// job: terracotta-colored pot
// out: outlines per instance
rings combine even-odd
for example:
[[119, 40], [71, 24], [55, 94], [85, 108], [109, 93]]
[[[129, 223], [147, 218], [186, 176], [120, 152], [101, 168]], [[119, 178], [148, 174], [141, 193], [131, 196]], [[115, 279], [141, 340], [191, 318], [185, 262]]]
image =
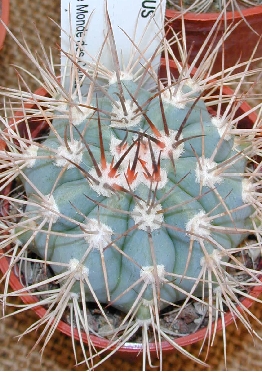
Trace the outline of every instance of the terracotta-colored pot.
[[[236, 11], [226, 13], [227, 25], [236, 24], [241, 21], [236, 28], [225, 41], [223, 46], [225, 58], [224, 57], [225, 68], [234, 66], [238, 63], [247, 61], [250, 57], [262, 33], [262, 6], [245, 9], [240, 13]], [[187, 12], [183, 16], [186, 33], [187, 46], [188, 50], [192, 47], [189, 58], [189, 63], [191, 63], [203, 44], [209, 32], [217, 20], [219, 13], [201, 13], [199, 14]], [[181, 14], [174, 10], [166, 9], [166, 17], [168, 22], [167, 29], [169, 27], [177, 33], [181, 33], [182, 21]], [[222, 53], [222, 47], [219, 52], [212, 71], [216, 73], [221, 70], [223, 54]], [[220, 40], [224, 30], [224, 15], [218, 27], [219, 29], [216, 37], [216, 41]], [[262, 42], [260, 41], [256, 52], [254, 58], [262, 57]], [[172, 48], [177, 56], [178, 50], [175, 43]], [[168, 37], [172, 37], [172, 32], [168, 31]], [[198, 62], [201, 63], [201, 57]], [[211, 41], [207, 43], [210, 45]]]
[[[0, 0], [0, 19], [7, 25], [9, 21], [9, 0]], [[0, 49], [2, 49], [4, 41], [6, 34], [6, 30], [4, 26], [1, 22], [0, 24]]]
[[[181, 346], [185, 346], [204, 339], [206, 335], [206, 328], [203, 328], [192, 334], [175, 339], [176, 343]], [[118, 351], [124, 357], [132, 356], [133, 357], [141, 351], [141, 343], [126, 342]], [[41, 120], [37, 121], [36, 117], [32, 121], [28, 120], [31, 129], [34, 137], [39, 137], [42, 131], [45, 131], [49, 126]], [[14, 291], [21, 290], [23, 286], [13, 270], [10, 277], [10, 285]], [[92, 340], [94, 346], [101, 349], [107, 348], [110, 342], [106, 339], [100, 338], [95, 336], [91, 336]], [[246, 128], [251, 128], [256, 119], [256, 115], [253, 112], [240, 122], [239, 124]], [[61, 320], [58, 324], [57, 329], [67, 335], [71, 336], [71, 326]], [[5, 257], [0, 257], [0, 269], [3, 273], [3, 274], [7, 272], [9, 265], [9, 260]], [[20, 296], [25, 304], [32, 304], [36, 302], [35, 297], [24, 291], [26, 295]], [[257, 298], [262, 291], [262, 284], [261, 286], [257, 286], [250, 291], [250, 296]], [[228, 311], [225, 315], [224, 319], [226, 326], [234, 320], [235, 316]], [[46, 311], [43, 307], [37, 306], [33, 309], [39, 317], [43, 317]], [[167, 341], [163, 341], [162, 348], [164, 352], [170, 352], [174, 349]], [[254, 301], [249, 298], [245, 298], [242, 302], [242, 305], [248, 309]], [[251, 108], [247, 103], [243, 103], [240, 108], [238, 114], [246, 112]], [[20, 134], [26, 133], [25, 127], [25, 123], [21, 122], [20, 124]], [[155, 343], [150, 343], [150, 350], [154, 356], [156, 349]], [[34, 92], [38, 95], [43, 95], [47, 92], [42, 88], [41, 88]], [[162, 69], [160, 69], [160, 77], [164, 77], [164, 60], [162, 60]], [[228, 95], [233, 93], [231, 89], [227, 87], [224, 88], [224, 93]], [[16, 119], [23, 117], [23, 110], [16, 112]], [[0, 140], [0, 150], [4, 149], [6, 146], [3, 140]], [[219, 320], [217, 326], [217, 330], [221, 330], [223, 326], [221, 320]], [[172, 71], [175, 75], [176, 69], [174, 63], [170, 62], [170, 66], [173, 71]], [[75, 329], [74, 335], [75, 339], [79, 340], [79, 335]], [[2, 214], [7, 213], [7, 208], [3, 208], [1, 212]], [[87, 342], [86, 334], [82, 334], [82, 339]], [[30, 105], [26, 108], [33, 108]]]

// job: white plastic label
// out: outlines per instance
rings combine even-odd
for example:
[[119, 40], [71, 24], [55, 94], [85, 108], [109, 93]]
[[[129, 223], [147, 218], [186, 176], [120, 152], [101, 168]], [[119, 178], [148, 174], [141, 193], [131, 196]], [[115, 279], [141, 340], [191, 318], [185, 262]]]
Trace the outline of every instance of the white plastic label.
[[[121, 68], [126, 67], [128, 63], [138, 60], [145, 65], [145, 58], [150, 59], [159, 45], [163, 36], [163, 30], [166, 2], [166, 0], [61, 0], [61, 25], [62, 29], [61, 40], [61, 44], [62, 50], [68, 52], [70, 49], [68, 34], [73, 35], [75, 42], [75, 52], [78, 57], [78, 62], [82, 69], [88, 69], [88, 63], [95, 62], [98, 57], [100, 62], [108, 69], [113, 69], [113, 62], [109, 46], [104, 43], [105, 37], [108, 31], [108, 17], [112, 27], [118, 57], [121, 64]], [[156, 69], [159, 65], [160, 58], [159, 54], [154, 60], [154, 65]], [[61, 59], [61, 66], [65, 64], [66, 59], [62, 52]], [[141, 67], [140, 63], [137, 63], [136, 69]], [[143, 52], [143, 58], [138, 51]], [[79, 74], [82, 75], [81, 69], [79, 69]]]

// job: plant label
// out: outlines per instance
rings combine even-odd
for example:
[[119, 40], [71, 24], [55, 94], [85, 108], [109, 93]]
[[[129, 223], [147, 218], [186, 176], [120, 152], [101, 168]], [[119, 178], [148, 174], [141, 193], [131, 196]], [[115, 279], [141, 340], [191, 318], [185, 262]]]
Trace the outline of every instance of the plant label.
[[66, 53], [72, 56], [79, 66], [78, 71], [79, 79], [85, 80], [85, 71], [89, 72], [90, 66], [94, 65], [97, 60], [107, 69], [112, 71], [114, 64], [112, 57], [112, 49], [116, 49], [120, 67], [120, 69], [124, 69], [130, 64], [134, 65], [133, 73], [135, 73], [145, 62], [153, 56], [152, 61], [152, 66], [156, 71], [160, 62], [160, 54], [155, 55], [156, 51], [160, 44], [163, 37], [163, 30], [166, 2], [166, 0], [120, 0], [61, 0], [61, 45], [62, 51], [61, 56], [62, 74], [64, 76], [65, 70]]

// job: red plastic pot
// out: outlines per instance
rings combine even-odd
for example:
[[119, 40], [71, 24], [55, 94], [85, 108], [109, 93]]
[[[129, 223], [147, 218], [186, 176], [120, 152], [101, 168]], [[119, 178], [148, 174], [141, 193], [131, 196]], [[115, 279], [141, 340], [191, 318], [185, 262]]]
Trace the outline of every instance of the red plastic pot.
[[[175, 340], [178, 345], [183, 346], [192, 344], [204, 339], [206, 336], [206, 328], [203, 328], [192, 334], [178, 338]], [[134, 356], [141, 352], [141, 344], [137, 343], [127, 342], [117, 351], [123, 356]], [[34, 137], [38, 137], [41, 132], [47, 129], [48, 125], [44, 123], [42, 119], [38, 121], [35, 117], [32, 121], [28, 120], [31, 129]], [[13, 270], [10, 276], [10, 285], [14, 291], [23, 289], [23, 286]], [[91, 336], [92, 340], [94, 346], [101, 349], [107, 348], [110, 342], [106, 339], [100, 338], [95, 336]], [[253, 112], [240, 122], [240, 125], [246, 128], [250, 128], [256, 119], [256, 115]], [[58, 324], [57, 329], [67, 335], [71, 337], [71, 326], [61, 320]], [[9, 266], [9, 262], [8, 258], [0, 256], [0, 269], [4, 275], [7, 271]], [[36, 302], [35, 298], [24, 290], [24, 295], [21, 296], [22, 301], [27, 304], [32, 304]], [[253, 288], [250, 293], [250, 296], [257, 298], [262, 292], [262, 285]], [[224, 321], [226, 325], [232, 323], [235, 318], [233, 314], [227, 312], [224, 317]], [[43, 307], [39, 306], [32, 308], [39, 317], [43, 317], [46, 311]], [[162, 350], [165, 352], [170, 352], [174, 349], [166, 340], [162, 344]], [[250, 106], [244, 102], [239, 109], [239, 115], [250, 110]], [[246, 298], [241, 302], [244, 307], [248, 308], [255, 302], [249, 298]], [[162, 60], [162, 68], [160, 68], [160, 77], [164, 77], [165, 70], [164, 66], [166, 61]], [[25, 127], [25, 123], [22, 122], [19, 124], [20, 128], [20, 134], [26, 133]], [[41, 88], [34, 92], [38, 95], [46, 95], [45, 89]], [[154, 356], [156, 349], [155, 343], [150, 343], [150, 350]], [[16, 119], [23, 118], [23, 110], [16, 112]], [[221, 319], [218, 322], [216, 329], [218, 332], [223, 327]], [[227, 87], [224, 88], [224, 93], [228, 95], [233, 93], [231, 89]], [[4, 141], [0, 139], [0, 150], [4, 149], [6, 145]], [[170, 62], [170, 67], [175, 75], [176, 69], [174, 63]], [[75, 330], [74, 335], [75, 339], [79, 340], [78, 332]], [[82, 334], [82, 340], [87, 341], [85, 334]], [[27, 108], [34, 107], [31, 105], [27, 106]], [[3, 253], [0, 249], [0, 255]]]
[[[0, 18], [4, 23], [6, 25], [8, 24], [9, 20], [9, 0], [0, 0]], [[6, 30], [3, 24], [1, 23], [0, 24], [0, 49], [2, 49], [4, 41], [6, 34]]]
[[[223, 48], [221, 47], [216, 60], [212, 71], [215, 73], [221, 70], [223, 56], [222, 49], [224, 49], [224, 56], [225, 69], [234, 66], [238, 63], [247, 61], [250, 57], [259, 39], [259, 35], [262, 35], [262, 6], [258, 6], [246, 9], [243, 9], [241, 13], [236, 11], [226, 13], [226, 19], [227, 25], [231, 24], [235, 25], [240, 21], [240, 23], [224, 42]], [[208, 34], [217, 20], [219, 13], [185, 13], [182, 20], [181, 14], [178, 11], [166, 9], [166, 17], [168, 22], [167, 29], [170, 28], [177, 33], [181, 33], [182, 22], [185, 24], [187, 46], [188, 52], [192, 46], [189, 58], [189, 63], [191, 63], [202, 46]], [[220, 40], [224, 30], [224, 15], [219, 25], [215, 43]], [[260, 41], [256, 52], [254, 58], [262, 57], [262, 42]], [[178, 50], [175, 43], [172, 48], [177, 56]], [[169, 29], [167, 37], [172, 37], [172, 33]], [[211, 41], [209, 41], [207, 47], [210, 45]], [[201, 59], [200, 57], [199, 64]]]

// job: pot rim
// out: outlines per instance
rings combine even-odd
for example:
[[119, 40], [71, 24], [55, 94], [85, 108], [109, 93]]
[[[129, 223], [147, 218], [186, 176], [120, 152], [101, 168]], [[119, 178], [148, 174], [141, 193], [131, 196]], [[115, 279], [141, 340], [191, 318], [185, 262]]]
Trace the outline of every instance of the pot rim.
[[[173, 19], [183, 19], [186, 21], [203, 21], [201, 22], [208, 21], [216, 21], [220, 13], [219, 12], [201, 13], [185, 12], [182, 18], [181, 12], [171, 9], [166, 9], [166, 13], [165, 14], [167, 18], [169, 21]], [[241, 14], [239, 11], [232, 11], [226, 12], [227, 18], [228, 21], [237, 22], [242, 19], [245, 18], [252, 18], [258, 16], [259, 16], [261, 21], [262, 11], [262, 5], [259, 5], [241, 10]]]
[[[207, 327], [204, 327], [191, 334], [173, 339], [179, 346], [184, 346], [192, 344], [204, 339], [207, 334]], [[137, 353], [141, 351], [142, 345], [141, 343], [127, 342], [116, 351], [119, 353]], [[110, 340], [92, 335], [90, 335], [93, 345], [102, 349], [107, 348], [111, 350], [116, 347], [109, 348]], [[14, 268], [11, 273], [9, 282], [12, 289], [16, 291], [24, 288], [18, 277], [14, 274]], [[37, 303], [35, 297], [37, 297], [29, 292], [25, 291], [19, 296], [25, 304], [30, 304]], [[71, 337], [71, 326], [62, 320], [60, 320], [56, 328], [63, 333]], [[1, 248], [0, 253], [0, 270], [4, 275], [7, 271], [9, 266], [9, 261], [7, 257], [1, 257], [3, 251]], [[252, 288], [252, 289], [249, 293], [249, 297], [252, 296], [255, 300], [262, 292], [262, 283]], [[224, 317], [224, 325], [228, 325], [237, 319], [235, 315], [228, 311], [227, 311]], [[237, 309], [241, 311], [242, 307], [249, 308], [254, 302], [254, 300], [246, 297], [241, 303], [241, 308], [238, 304]], [[37, 305], [31, 309], [41, 318], [43, 317], [47, 310], [41, 306]], [[174, 347], [166, 341], [162, 341], [161, 347], [164, 352], [174, 350]], [[41, 95], [43, 96], [47, 94], [46, 90], [42, 86], [35, 91], [35, 95]], [[221, 331], [223, 327], [223, 323], [221, 318], [219, 318], [216, 327], [216, 332]], [[251, 108], [245, 100], [240, 107], [243, 111], [247, 111]], [[149, 343], [150, 352], [155, 352], [157, 349], [155, 343]], [[249, 120], [253, 122], [256, 120], [256, 114], [253, 112], [248, 115]], [[23, 110], [17, 110], [15, 116], [17, 118], [23, 117]], [[228, 95], [233, 93], [232, 89], [226, 86], [223, 89]], [[84, 342], [88, 343], [88, 339], [84, 333], [82, 333], [81, 338]], [[80, 339], [79, 335], [76, 329], [74, 329], [74, 338], [78, 340]], [[176, 66], [174, 61], [169, 61], [171, 68]], [[0, 140], [0, 148], [4, 145], [4, 141]], [[161, 65], [165, 64], [165, 60], [162, 57], [161, 61]], [[215, 327], [215, 323], [213, 321], [212, 328], [212, 333]], [[25, 107], [33, 107], [33, 104]], [[13, 120], [9, 123], [12, 125], [14, 121]], [[262, 277], [260, 277], [261, 283], [262, 281]]]

